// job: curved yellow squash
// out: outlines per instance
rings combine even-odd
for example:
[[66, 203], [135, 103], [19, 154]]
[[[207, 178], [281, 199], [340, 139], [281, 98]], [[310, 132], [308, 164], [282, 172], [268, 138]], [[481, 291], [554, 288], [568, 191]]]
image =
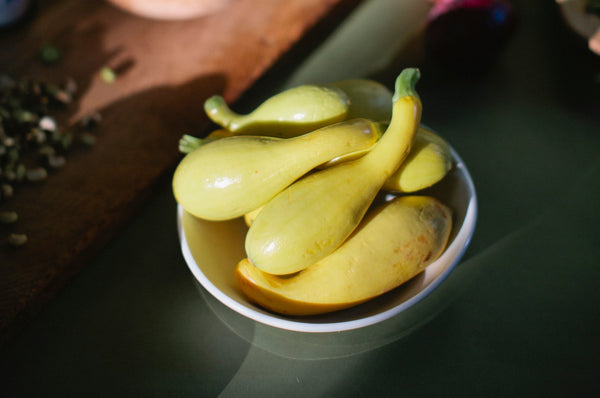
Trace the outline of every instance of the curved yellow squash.
[[316, 166], [335, 157], [370, 147], [377, 141], [379, 134], [374, 123], [365, 119], [354, 119], [324, 127], [315, 131], [293, 138], [282, 138], [251, 136], [233, 136], [212, 141], [199, 147], [184, 157], [177, 167], [173, 177], [173, 192], [178, 203], [188, 212], [198, 217], [209, 220], [223, 220], [242, 216], [264, 204], [279, 192]]
[[429, 187], [442, 180], [452, 167], [452, 156], [449, 146], [444, 139], [425, 127], [421, 126], [415, 138], [412, 149], [404, 162], [397, 171], [390, 176], [386, 181], [383, 187], [384, 190], [399, 193], [412, 193]]
[[235, 275], [241, 289], [250, 300], [269, 310], [286, 315], [307, 315], [324, 313], [350, 307], [366, 301], [397, 287], [419, 273], [441, 255], [447, 243], [452, 224], [450, 210], [436, 199], [424, 196], [407, 196], [393, 199], [368, 215], [353, 235], [333, 253], [294, 275], [282, 277], [263, 272], [244, 259], [237, 266]]
[[340, 89], [334, 86], [302, 85], [281, 92], [267, 99], [248, 114], [239, 114], [230, 109], [221, 95], [215, 95], [207, 99], [204, 104], [204, 109], [207, 115], [213, 122], [237, 135], [242, 134], [256, 134], [266, 136], [291, 137], [334, 123], [347, 119], [349, 104], [348, 96]]
[[392, 108], [392, 118], [386, 131], [371, 151], [361, 158], [336, 165], [309, 175], [297, 181], [268, 201], [249, 228], [245, 243], [246, 252], [253, 265], [266, 272], [279, 275], [297, 272], [318, 261], [332, 252], [349, 236], [359, 223], [388, 177], [398, 169], [410, 151], [420, 121], [422, 105], [414, 87], [420, 76], [419, 71], [411, 68], [403, 70], [397, 79]]

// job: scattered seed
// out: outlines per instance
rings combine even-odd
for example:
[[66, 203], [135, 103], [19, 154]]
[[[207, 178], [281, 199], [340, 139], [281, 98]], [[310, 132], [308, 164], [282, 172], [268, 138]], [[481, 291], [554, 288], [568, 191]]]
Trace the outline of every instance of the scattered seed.
[[8, 169], [5, 169], [3, 174], [4, 176], [4, 180], [10, 182], [12, 182], [16, 180], [16, 175], [15, 171], [11, 168], [6, 168]]
[[46, 133], [40, 128], [32, 128], [30, 132], [27, 136], [27, 140], [35, 143], [39, 145], [44, 143], [46, 140]]
[[18, 214], [14, 211], [0, 211], [0, 223], [4, 224], [8, 224], [16, 222], [18, 219]]
[[72, 96], [67, 91], [61, 90], [59, 90], [54, 93], [54, 98], [61, 103], [65, 105], [70, 104], [72, 101]]
[[10, 246], [16, 247], [24, 245], [28, 240], [28, 238], [26, 234], [12, 233], [8, 236], [8, 242]]
[[70, 148], [73, 140], [73, 135], [69, 133], [66, 133], [62, 135], [60, 139], [60, 143], [63, 149], [66, 150]]
[[19, 163], [17, 166], [17, 168], [15, 170], [15, 180], [18, 182], [22, 182], [26, 175], [26, 167], [23, 163]]
[[55, 169], [64, 167], [66, 163], [66, 159], [64, 156], [56, 155], [52, 155], [48, 156], [48, 164], [51, 168]]
[[40, 147], [38, 151], [38, 154], [44, 157], [47, 157], [55, 154], [56, 152], [55, 148], [50, 145], [45, 145], [41, 147]]
[[12, 147], [8, 150], [7, 157], [7, 165], [10, 166], [14, 166], [14, 164], [18, 161], [19, 157], [19, 152], [18, 148], [14, 147]]
[[[74, 143], [90, 146], [94, 144], [96, 137], [90, 132], [101, 122], [101, 115], [97, 112], [90, 114], [75, 126], [61, 127], [53, 112], [64, 110], [71, 104], [78, 89], [76, 81], [68, 76], [61, 85], [32, 79], [19, 79], [0, 73], [0, 202], [5, 202], [13, 197], [18, 185], [27, 182], [40, 182], [48, 179], [48, 170], [58, 170], [66, 165], [68, 153]], [[56, 62], [61, 57], [57, 47], [47, 46], [40, 50], [40, 56], [48, 62]], [[28, 239], [26, 234], [12, 234], [9, 239], [15, 247], [24, 244]], [[11, 212], [3, 212], [0, 216], [3, 222], [13, 222], [15, 215]], [[106, 81], [112, 81], [117, 75], [111, 70], [106, 68], [103, 72]]]
[[46, 45], [41, 48], [40, 53], [40, 57], [43, 63], [48, 64], [48, 65], [56, 63], [61, 57], [61, 55], [60, 51], [57, 47], [50, 45]]
[[38, 121], [38, 118], [36, 114], [30, 111], [21, 109], [19, 109], [15, 111], [14, 116], [17, 121], [21, 123], [34, 123]]
[[90, 147], [94, 145], [96, 141], [96, 137], [92, 134], [87, 132], [84, 132], [80, 134], [79, 137], [80, 142], [81, 142], [87, 146], [91, 146]]
[[4, 183], [0, 185], [0, 191], [2, 199], [7, 199], [12, 197], [14, 192], [14, 190], [13, 186], [7, 183]]
[[57, 127], [56, 121], [52, 117], [48, 116], [43, 116], [39, 121], [38, 125], [41, 129], [52, 132], [52, 131], [56, 131]]
[[101, 68], [100, 73], [100, 77], [102, 81], [109, 84], [113, 83], [116, 79], [116, 73], [110, 68], [106, 66]]
[[76, 81], [71, 77], [67, 77], [64, 86], [65, 91], [71, 95], [72, 97], [77, 91], [78, 87]]
[[85, 116], [80, 120], [79, 124], [83, 129], [87, 130], [91, 130], [97, 127], [98, 123], [99, 125], [102, 120], [102, 116], [99, 112], [95, 112], [93, 113]]
[[37, 168], [27, 170], [26, 175], [27, 180], [31, 182], [38, 182], [46, 180], [47, 176], [47, 171], [45, 168], [41, 167], [37, 167]]

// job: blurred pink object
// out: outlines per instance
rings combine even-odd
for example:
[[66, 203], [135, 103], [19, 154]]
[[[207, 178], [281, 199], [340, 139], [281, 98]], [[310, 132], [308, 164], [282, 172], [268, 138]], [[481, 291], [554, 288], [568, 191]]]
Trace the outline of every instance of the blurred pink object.
[[181, 20], [204, 16], [217, 12], [235, 1], [236, 0], [107, 0], [107, 1], [124, 10], [136, 15], [148, 18], [167, 20]]

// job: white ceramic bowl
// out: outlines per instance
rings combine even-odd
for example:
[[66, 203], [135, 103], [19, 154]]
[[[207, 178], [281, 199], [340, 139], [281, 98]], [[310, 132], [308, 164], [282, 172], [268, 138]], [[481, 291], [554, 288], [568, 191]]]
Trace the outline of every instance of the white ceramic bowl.
[[128, 12], [142, 17], [161, 20], [184, 20], [208, 15], [220, 11], [235, 0], [106, 0], [114, 5]]
[[[234, 270], [239, 260], [245, 257], [244, 242], [247, 229], [242, 219], [223, 222], [211, 222], [197, 219], [178, 207], [178, 226], [183, 256], [197, 282], [201, 285], [203, 293], [207, 291], [211, 306], [221, 312], [224, 306], [243, 316], [261, 324], [287, 331], [306, 333], [321, 333], [351, 331], [372, 326], [387, 320], [400, 317], [440, 286], [462, 257], [469, 243], [475, 227], [477, 215], [477, 201], [474, 185], [466, 166], [456, 152], [452, 150], [455, 165], [449, 174], [439, 183], [423, 193], [434, 195], [453, 210], [453, 227], [448, 245], [443, 254], [422, 273], [398, 288], [382, 296], [353, 308], [323, 315], [302, 317], [288, 317], [272, 313], [250, 302], [238, 288], [234, 276]], [[414, 319], [401, 328], [411, 328], [424, 320]], [[418, 317], [431, 317], [432, 311], [421, 312]]]

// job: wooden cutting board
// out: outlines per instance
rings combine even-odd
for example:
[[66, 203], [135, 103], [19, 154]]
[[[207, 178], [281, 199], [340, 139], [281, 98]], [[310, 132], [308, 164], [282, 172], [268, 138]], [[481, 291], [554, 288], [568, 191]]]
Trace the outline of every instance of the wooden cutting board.
[[[59, 172], [51, 173], [45, 183], [20, 185], [14, 197], [0, 204], [0, 210], [16, 210], [20, 219], [14, 224], [0, 226], [0, 345], [13, 335], [133, 216], [143, 200], [149, 196], [157, 180], [168, 175], [180, 158], [176, 144], [183, 133], [199, 134], [211, 126], [202, 109], [204, 100], [212, 94], [221, 93], [229, 103], [235, 101], [284, 54], [318, 23], [340, 13], [347, 13], [359, 2], [340, 0], [238, 0], [218, 14], [186, 21], [158, 21], [133, 16], [102, 1], [55, 0], [40, 2], [33, 15], [24, 24], [0, 33], [0, 73], [60, 83], [69, 75], [78, 85], [76, 100], [60, 120], [66, 125], [73, 125], [85, 115], [98, 110], [103, 120], [96, 131], [96, 143], [91, 149], [75, 149], [68, 154], [66, 166]], [[39, 49], [49, 43], [61, 51], [61, 58], [55, 65], [45, 65], [38, 60]], [[28, 234], [29, 242], [20, 248], [10, 248], [6, 243], [10, 232], [22, 232]], [[101, 78], [99, 72], [105, 65], [118, 73], [116, 81], [110, 85]]]

